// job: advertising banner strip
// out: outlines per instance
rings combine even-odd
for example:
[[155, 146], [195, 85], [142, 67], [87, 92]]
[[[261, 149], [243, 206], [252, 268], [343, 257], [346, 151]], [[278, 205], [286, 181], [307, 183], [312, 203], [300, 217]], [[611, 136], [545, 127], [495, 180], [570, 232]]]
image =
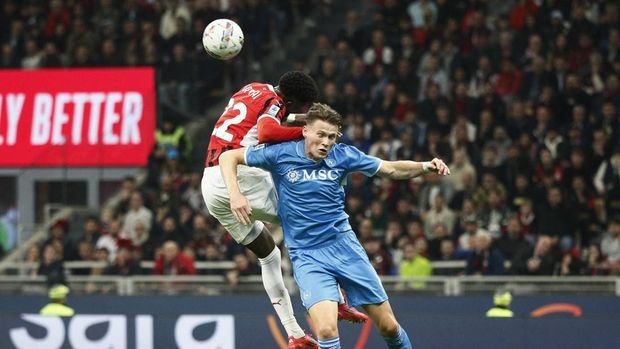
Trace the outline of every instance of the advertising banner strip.
[[67, 166], [76, 167], [109, 166], [144, 166], [154, 145], [156, 95], [153, 68], [108, 68], [102, 69], [58, 69], [27, 71], [23, 70], [10, 70], [0, 71], [0, 167], [48, 167]]

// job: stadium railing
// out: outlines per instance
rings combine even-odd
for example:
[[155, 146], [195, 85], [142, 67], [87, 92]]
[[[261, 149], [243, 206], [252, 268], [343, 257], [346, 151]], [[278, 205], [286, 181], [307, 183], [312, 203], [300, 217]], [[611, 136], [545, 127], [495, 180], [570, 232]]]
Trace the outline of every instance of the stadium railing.
[[[541, 294], [583, 294], [620, 296], [620, 276], [570, 276], [566, 277], [548, 276], [445, 276], [413, 277], [383, 276], [381, 278], [386, 289], [390, 292], [452, 296], [491, 293], [500, 288], [509, 289], [516, 294], [528, 295]], [[165, 276], [153, 275], [119, 276], [87, 276], [69, 275], [66, 279], [74, 294], [148, 295], [157, 294], [181, 294], [210, 295], [240, 292], [264, 292], [261, 277], [257, 275], [239, 277], [237, 284], [231, 285], [224, 275]], [[5, 275], [0, 278], [0, 294], [44, 294], [47, 290], [45, 277], [41, 276], [33, 277], [25, 275]], [[289, 289], [294, 295], [298, 292], [291, 277], [287, 277]]]

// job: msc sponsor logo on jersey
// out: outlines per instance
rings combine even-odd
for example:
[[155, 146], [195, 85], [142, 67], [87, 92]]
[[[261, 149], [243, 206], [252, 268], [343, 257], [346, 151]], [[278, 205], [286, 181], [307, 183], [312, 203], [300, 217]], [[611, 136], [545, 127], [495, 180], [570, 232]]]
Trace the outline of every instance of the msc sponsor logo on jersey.
[[323, 169], [315, 170], [289, 170], [286, 175], [287, 180], [292, 183], [299, 181], [306, 181], [329, 180], [335, 180], [339, 179], [340, 175], [340, 170], [327, 170]]

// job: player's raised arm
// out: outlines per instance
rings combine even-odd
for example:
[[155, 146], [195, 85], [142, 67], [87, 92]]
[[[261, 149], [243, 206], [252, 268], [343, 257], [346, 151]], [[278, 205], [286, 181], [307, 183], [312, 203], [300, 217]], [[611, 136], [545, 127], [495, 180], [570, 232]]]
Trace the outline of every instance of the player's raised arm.
[[258, 120], [257, 127], [257, 137], [259, 143], [277, 143], [302, 138], [302, 127], [291, 127], [280, 125], [276, 118], [268, 117], [263, 117]]
[[222, 176], [229, 193], [230, 199], [230, 207], [233, 214], [238, 221], [243, 224], [252, 224], [250, 217], [252, 211], [249, 200], [241, 193], [237, 179], [237, 165], [245, 165], [245, 148], [240, 148], [238, 149], [230, 150], [223, 153], [219, 158], [219, 165]]
[[394, 179], [408, 179], [416, 177], [428, 172], [433, 172], [443, 176], [451, 174], [447, 165], [440, 159], [435, 158], [427, 162], [418, 162], [405, 160], [397, 161], [382, 161], [379, 169], [377, 175]]

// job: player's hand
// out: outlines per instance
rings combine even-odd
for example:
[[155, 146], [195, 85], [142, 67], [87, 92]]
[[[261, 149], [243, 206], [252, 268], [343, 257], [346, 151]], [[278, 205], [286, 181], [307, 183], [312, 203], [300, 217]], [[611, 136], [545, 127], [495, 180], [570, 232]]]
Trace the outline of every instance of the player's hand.
[[249, 201], [246, 197], [241, 194], [236, 195], [231, 195], [230, 201], [230, 205], [231, 211], [237, 220], [241, 223], [245, 225], [249, 225], [252, 223], [251, 216], [252, 209]]
[[305, 125], [307, 117], [307, 113], [290, 113], [287, 117], [286, 122], [287, 124], [292, 125]]
[[439, 158], [435, 158], [428, 162], [428, 170], [431, 172], [437, 173], [437, 174], [445, 176], [450, 174], [450, 170], [446, 164], [440, 159]]

